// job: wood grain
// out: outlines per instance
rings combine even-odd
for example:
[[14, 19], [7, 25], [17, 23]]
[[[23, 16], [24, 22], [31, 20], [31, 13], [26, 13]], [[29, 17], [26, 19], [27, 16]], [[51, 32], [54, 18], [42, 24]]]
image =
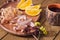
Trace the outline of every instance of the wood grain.
[[7, 34], [6, 30], [5, 32], [1, 27], [0, 30], [0, 39], [5, 35]]
[[9, 34], [7, 36], [2, 39], [3, 40], [28, 40], [28, 38], [26, 37], [20, 37], [15, 35]]
[[[48, 35], [44, 36], [41, 37], [40, 40], [53, 40], [53, 39], [56, 34], [60, 29], [60, 26], [53, 26], [48, 23], [48, 21], [44, 21], [46, 22], [42, 25], [46, 28], [47, 32], [48, 30]], [[2, 39], [3, 40], [36, 40], [32, 37], [21, 37], [15, 36], [11, 34], [8, 34], [7, 36]], [[33, 0], [33, 3], [36, 4], [40, 4], [41, 2], [43, 8], [44, 7], [45, 7], [50, 4], [55, 3], [60, 3], [60, 0]], [[5, 36], [6, 32], [0, 29], [1, 30], [0, 33], [0, 39], [4, 34]], [[60, 40], [60, 34], [59, 34], [55, 40]], [[42, 17], [43, 17], [43, 16], [42, 15]]]

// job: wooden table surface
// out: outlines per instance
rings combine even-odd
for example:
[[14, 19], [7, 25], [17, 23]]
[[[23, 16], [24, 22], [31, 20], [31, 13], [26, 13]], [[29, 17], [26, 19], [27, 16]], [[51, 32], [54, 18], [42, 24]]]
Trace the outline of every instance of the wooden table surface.
[[[40, 37], [40, 40], [53, 40], [53, 39], [58, 32], [59, 30], [60, 32], [60, 26], [51, 26], [50, 23], [49, 25], [47, 20], [46, 19], [43, 24], [43, 26], [47, 29], [48, 33], [48, 35]], [[0, 29], [0, 40], [36, 40], [32, 37], [21, 37], [13, 35], [5, 31], [1, 28]], [[33, 0], [33, 3], [36, 4], [41, 4], [41, 6], [43, 9], [46, 8], [47, 5], [49, 4], [56, 3], [60, 3], [60, 0]], [[60, 34], [54, 39], [56, 40], [60, 40]], [[41, 23], [43, 19], [44, 21], [44, 16], [39, 17], [42, 19], [40, 19]], [[44, 13], [46, 12], [43, 12], [40, 14]], [[3, 0], [0, 0], [1, 1]], [[1, 4], [0, 3], [0, 5], [1, 5]], [[43, 18], [41, 18], [41, 17], [42, 17]]]

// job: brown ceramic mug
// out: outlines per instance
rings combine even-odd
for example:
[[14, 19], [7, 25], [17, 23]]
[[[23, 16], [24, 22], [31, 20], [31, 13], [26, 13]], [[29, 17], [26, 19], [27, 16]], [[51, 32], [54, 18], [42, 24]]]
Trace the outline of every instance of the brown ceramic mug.
[[51, 4], [47, 6], [46, 11], [46, 17], [49, 23], [49, 24], [57, 26], [60, 26], [60, 4], [54, 3], [56, 4]]

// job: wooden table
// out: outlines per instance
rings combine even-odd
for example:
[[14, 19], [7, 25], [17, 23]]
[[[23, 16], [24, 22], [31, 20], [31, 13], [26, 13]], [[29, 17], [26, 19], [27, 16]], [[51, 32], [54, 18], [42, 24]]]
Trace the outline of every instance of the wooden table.
[[[50, 24], [48, 24], [48, 21], [44, 19], [44, 16], [42, 15], [42, 13], [45, 13], [45, 12], [43, 12], [41, 13], [42, 16], [40, 17], [40, 20], [39, 20], [40, 22], [45, 21], [43, 22], [43, 25], [47, 30], [48, 31], [48, 35], [40, 37], [40, 40], [53, 40], [54, 37], [55, 37], [56, 34], [58, 33], [58, 31], [60, 31], [60, 26], [52, 26]], [[35, 40], [33, 37], [19, 37], [19, 36], [16, 36], [9, 33], [5, 31], [2, 28], [0, 28], [0, 40]], [[33, 2], [34, 4], [41, 4], [41, 6], [45, 10], [46, 6], [49, 4], [52, 4], [52, 3], [60, 3], [60, 0], [33, 0]], [[60, 40], [60, 34], [56, 38], [55, 40]], [[2, 0], [0, 0], [1, 2]], [[42, 18], [41, 18], [42, 17]]]

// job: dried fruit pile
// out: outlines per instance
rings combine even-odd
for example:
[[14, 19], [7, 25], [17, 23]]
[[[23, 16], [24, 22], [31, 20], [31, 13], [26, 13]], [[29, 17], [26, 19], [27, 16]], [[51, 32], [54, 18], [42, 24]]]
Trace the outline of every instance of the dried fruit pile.
[[18, 9], [25, 10], [26, 14], [31, 16], [35, 16], [39, 14], [41, 14], [39, 13], [43, 10], [41, 9], [40, 8], [41, 5], [40, 4], [38, 5], [33, 5], [32, 0], [28, 0], [24, 1], [26, 0], [22, 0], [18, 3], [17, 7]]

